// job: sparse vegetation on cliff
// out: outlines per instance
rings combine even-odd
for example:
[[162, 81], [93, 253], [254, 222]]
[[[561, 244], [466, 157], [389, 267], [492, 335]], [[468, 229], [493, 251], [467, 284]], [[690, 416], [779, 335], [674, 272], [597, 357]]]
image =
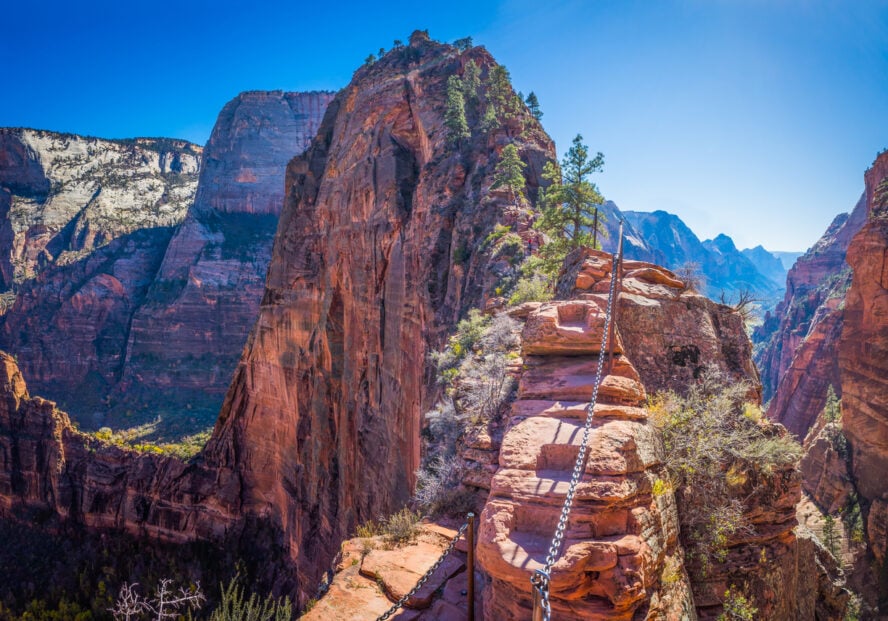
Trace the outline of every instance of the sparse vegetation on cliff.
[[747, 401], [748, 387], [744, 382], [732, 383], [716, 372], [708, 369], [684, 397], [671, 392], [652, 397], [650, 407], [653, 421], [662, 434], [667, 455], [666, 462], [671, 485], [676, 491], [682, 542], [690, 559], [704, 576], [713, 564], [725, 561], [731, 540], [753, 531], [744, 516], [744, 507], [737, 493], [752, 475], [768, 477], [784, 466], [797, 462], [801, 455], [801, 447], [787, 434], [763, 419], [760, 408]]
[[432, 514], [464, 512], [468, 507], [467, 492], [460, 486], [465, 465], [458, 453], [461, 438], [471, 429], [482, 427], [502, 414], [514, 391], [515, 381], [509, 370], [509, 361], [517, 356], [517, 323], [505, 314], [485, 318], [478, 310], [471, 310], [466, 319], [459, 322], [457, 329], [445, 348], [431, 355], [431, 359], [437, 370], [438, 381], [445, 386], [445, 396], [425, 415], [426, 429], [424, 433], [426, 442], [422, 467], [417, 472], [417, 487], [414, 499], [419, 507]]

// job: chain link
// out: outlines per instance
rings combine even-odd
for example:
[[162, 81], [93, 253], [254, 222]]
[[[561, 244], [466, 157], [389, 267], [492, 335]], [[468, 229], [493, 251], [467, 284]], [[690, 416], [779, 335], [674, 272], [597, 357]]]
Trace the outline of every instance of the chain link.
[[[578, 483], [584, 469], [588, 441], [601, 382], [615, 295], [618, 264], [618, 257], [613, 255], [611, 280], [606, 310], [605, 320], [592, 395], [588, 408], [579, 452], [574, 467], [568, 490], [557, 526], [549, 548], [544, 568], [536, 570], [532, 575], [530, 580], [540, 599], [543, 615], [543, 621], [551, 621], [551, 611], [549, 593], [549, 586], [551, 570], [558, 556]], [[622, 238], [622, 221], [619, 234]]]
[[376, 621], [386, 621], [413, 596], [418, 592], [431, 576], [440, 566], [448, 555], [449, 556], [458, 541], [462, 536], [468, 527], [469, 523], [465, 522], [460, 528], [440, 557], [420, 579], [412, 590], [399, 599], [393, 606], [382, 615], [378, 617]]

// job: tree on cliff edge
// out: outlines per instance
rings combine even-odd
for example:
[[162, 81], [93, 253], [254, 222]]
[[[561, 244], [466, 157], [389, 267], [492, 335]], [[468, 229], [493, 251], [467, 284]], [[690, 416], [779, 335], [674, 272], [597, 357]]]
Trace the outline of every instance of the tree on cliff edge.
[[541, 110], [538, 98], [532, 90], [525, 100], [526, 105], [534, 118], [538, 120], [538, 121], [542, 119], [543, 113]]
[[603, 216], [597, 207], [606, 201], [594, 183], [589, 180], [590, 174], [603, 170], [604, 156], [600, 152], [593, 158], [589, 160], [589, 149], [582, 141], [582, 136], [577, 134], [560, 167], [554, 162], [546, 163], [542, 176], [552, 184], [541, 193], [540, 203], [542, 210], [537, 226], [551, 238], [541, 251], [542, 258], [556, 271], [565, 255], [572, 250], [581, 246], [599, 248], [598, 235], [606, 235]]
[[523, 172], [526, 165], [521, 159], [517, 147], [510, 143], [503, 148], [500, 161], [496, 165], [491, 189], [495, 189], [503, 186], [509, 190], [511, 199], [513, 202], [519, 197], [524, 198], [523, 190], [526, 182]]

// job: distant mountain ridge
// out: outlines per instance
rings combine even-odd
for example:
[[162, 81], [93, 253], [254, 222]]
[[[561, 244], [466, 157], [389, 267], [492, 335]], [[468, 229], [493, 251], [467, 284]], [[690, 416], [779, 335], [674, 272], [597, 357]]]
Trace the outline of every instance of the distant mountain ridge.
[[726, 300], [736, 299], [742, 291], [750, 292], [767, 306], [771, 306], [781, 299], [785, 288], [786, 269], [780, 257], [760, 246], [740, 251], [729, 236], [721, 234], [710, 240], [701, 241], [693, 231], [677, 216], [662, 210], [651, 212], [621, 211], [613, 201], [608, 201], [602, 209], [607, 220], [606, 225], [609, 235], [603, 242], [603, 249], [610, 251], [615, 250], [619, 220], [624, 219], [624, 253], [627, 258], [657, 263], [674, 270], [694, 266], [703, 281], [703, 293], [712, 298], [719, 299], [723, 293]]

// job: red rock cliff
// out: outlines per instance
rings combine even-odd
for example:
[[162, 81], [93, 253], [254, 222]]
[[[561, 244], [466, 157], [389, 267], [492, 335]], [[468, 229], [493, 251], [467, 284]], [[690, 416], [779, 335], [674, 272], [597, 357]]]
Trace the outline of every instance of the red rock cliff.
[[196, 417], [195, 427], [206, 427], [215, 419], [248, 333], [258, 312], [284, 192], [284, 174], [288, 161], [305, 150], [315, 134], [333, 92], [288, 93], [275, 91], [243, 93], [227, 104], [220, 113], [206, 149], [195, 202], [167, 248], [162, 263], [144, 303], [135, 312], [127, 340], [125, 368], [120, 382], [111, 395], [115, 403], [111, 422], [127, 423], [121, 415], [128, 409], [155, 411], [160, 407], [174, 417]]
[[[851, 286], [846, 296], [845, 323], [839, 347], [839, 360], [842, 384], [842, 411], [844, 431], [852, 447], [851, 461], [853, 476], [858, 492], [868, 506], [866, 526], [868, 542], [880, 566], [884, 568], [888, 535], [888, 488], [885, 484], [885, 473], [888, 469], [888, 151], [880, 155], [865, 175], [867, 216], [866, 223], [850, 244], [847, 257], [853, 271]], [[888, 596], [888, 581], [883, 570], [880, 587], [883, 597]]]
[[112, 449], [92, 452], [89, 439], [75, 432], [49, 401], [24, 401], [11, 389], [9, 422], [0, 419], [0, 507], [5, 515], [20, 516], [31, 506], [99, 528], [117, 528], [174, 541], [236, 537], [247, 543], [258, 536], [243, 525], [260, 521], [300, 572], [286, 571], [285, 582], [298, 579], [303, 593], [311, 591], [344, 537], [357, 523], [390, 512], [408, 498], [419, 456], [419, 416], [433, 395], [425, 370], [428, 347], [438, 344], [466, 307], [480, 305], [502, 276], [480, 244], [498, 222], [526, 226], [527, 214], [490, 187], [499, 150], [508, 141], [514, 142], [527, 163], [528, 193], [536, 192], [544, 162], [554, 157], [554, 146], [523, 107], [491, 133], [478, 130], [458, 148], [449, 146], [443, 127], [446, 81], [472, 59], [482, 66], [484, 77], [495, 61], [480, 47], [462, 53], [416, 34], [409, 48], [401, 47], [356, 73], [353, 83], [332, 100], [319, 134], [308, 153], [292, 162], [287, 173], [287, 193], [261, 309], [212, 438], [205, 451], [189, 464]]
[[[0, 158], [9, 164], [0, 171], [0, 183], [14, 190], [12, 216], [6, 223], [22, 246], [38, 256], [59, 256], [53, 264], [38, 260], [39, 274], [22, 285], [16, 305], [1, 319], [0, 346], [16, 354], [30, 383], [40, 394], [58, 401], [84, 427], [129, 427], [162, 416], [161, 431], [183, 435], [212, 425], [259, 305], [284, 191], [284, 172], [289, 159], [305, 150], [315, 133], [332, 93], [285, 93], [278, 91], [242, 93], [222, 109], [205, 152], [198, 182], [196, 156], [174, 141], [135, 141], [131, 144], [24, 130], [0, 132]], [[41, 223], [64, 217], [59, 232]], [[48, 240], [38, 248], [38, 228]], [[0, 195], [0, 218], [4, 212], [4, 194]], [[5, 274], [0, 253], [0, 280]], [[0, 242], [6, 229], [0, 221]], [[150, 182], [151, 191], [139, 193]]]
[[481, 47], [463, 53], [415, 34], [409, 47], [396, 48], [374, 64], [358, 69], [351, 84], [331, 102], [318, 135], [307, 153], [291, 162], [287, 174], [287, 196], [277, 234], [262, 305], [206, 454], [212, 464], [235, 464], [248, 493], [244, 509], [277, 516], [308, 587], [316, 579], [342, 539], [361, 521], [391, 512], [410, 497], [419, 457], [420, 416], [434, 396], [425, 371], [427, 353], [468, 307], [477, 306], [495, 287], [497, 278], [479, 245], [496, 223], [508, 222], [515, 208], [502, 194], [489, 191], [498, 151], [506, 141], [514, 141], [527, 165], [529, 191], [536, 191], [543, 162], [554, 157], [553, 144], [525, 109], [489, 135], [479, 131], [459, 149], [449, 145], [443, 122], [448, 77], [460, 74], [468, 61], [475, 60], [485, 75], [495, 62]]
[[787, 289], [784, 299], [776, 308], [773, 316], [766, 316], [764, 324], [756, 329], [753, 339], [760, 344], [756, 356], [762, 379], [765, 400], [769, 402], [768, 417], [783, 424], [801, 440], [805, 437], [825, 403], [828, 386], [832, 386], [841, 395], [837, 347], [843, 324], [843, 305], [845, 293], [850, 282], [850, 269], [844, 258], [851, 239], [863, 225], [866, 215], [866, 202], [862, 196], [852, 213], [839, 215], [817, 243], [797, 260], [787, 276]]

